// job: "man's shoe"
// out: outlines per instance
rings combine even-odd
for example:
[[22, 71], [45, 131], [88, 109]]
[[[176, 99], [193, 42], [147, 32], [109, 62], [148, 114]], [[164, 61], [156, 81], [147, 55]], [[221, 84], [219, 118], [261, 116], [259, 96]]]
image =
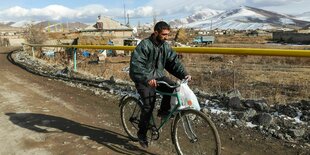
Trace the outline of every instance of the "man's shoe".
[[141, 147], [146, 148], [148, 148], [148, 141], [143, 141], [139, 140], [139, 145], [140, 143]]
[[141, 134], [137, 134], [139, 143], [141, 146], [141, 147], [146, 148], [148, 147], [148, 142], [146, 136], [145, 136]]

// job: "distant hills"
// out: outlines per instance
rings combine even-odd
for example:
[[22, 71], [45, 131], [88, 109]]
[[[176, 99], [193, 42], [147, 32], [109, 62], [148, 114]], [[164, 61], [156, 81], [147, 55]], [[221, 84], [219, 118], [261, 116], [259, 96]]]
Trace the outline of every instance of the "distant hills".
[[[188, 17], [177, 19], [172, 20], [169, 22], [172, 27], [182, 28], [192, 28], [205, 30], [216, 29], [234, 29], [238, 30], [259, 29], [296, 29], [305, 28], [309, 27], [310, 23], [310, 12], [306, 12], [295, 16], [283, 14], [247, 6], [241, 6], [240, 8], [234, 9], [224, 11], [214, 10], [206, 8], [202, 10], [196, 12]], [[89, 24], [78, 22], [62, 23], [43, 21], [25, 21], [12, 22], [8, 21], [0, 22], [0, 29], [13, 29], [26, 27], [27, 25], [32, 24], [38, 27], [42, 27], [52, 31], [61, 28], [65, 30], [78, 30], [86, 28]], [[150, 28], [152, 25], [143, 25]]]
[[295, 16], [297, 17], [297, 19], [301, 20], [310, 21], [310, 12], [306, 12], [304, 13], [303, 13], [299, 15]]
[[34, 24], [35, 27], [47, 29], [45, 30], [50, 31], [54, 31], [62, 29], [65, 30], [77, 30], [86, 28], [89, 25], [79, 22], [75, 22], [61, 23], [45, 21], [44, 21], [42, 22], [41, 22]]
[[11, 22], [0, 22], [0, 29], [18, 29], [25, 28], [30, 24], [34, 26], [34, 27], [46, 29], [48, 31], [52, 31], [64, 29], [62, 30], [74, 30], [83, 29], [87, 27], [88, 25], [84, 23], [78, 22], [71, 22], [65, 23], [46, 21], [29, 21], [23, 20], [25, 21]]
[[170, 24], [175, 27], [194, 28], [207, 30], [214, 29], [235, 29], [239, 30], [258, 29], [270, 29], [293, 28], [302, 28], [310, 24], [310, 12], [295, 16], [283, 14], [247, 6], [238, 7], [240, 8], [224, 11], [219, 11], [207, 9], [206, 10], [202, 10], [192, 15], [185, 18], [172, 20]]

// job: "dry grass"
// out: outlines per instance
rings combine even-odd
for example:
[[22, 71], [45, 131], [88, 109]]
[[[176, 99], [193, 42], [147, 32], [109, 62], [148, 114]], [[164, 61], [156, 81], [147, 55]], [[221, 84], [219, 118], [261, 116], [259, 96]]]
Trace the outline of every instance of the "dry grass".
[[[239, 90], [244, 98], [260, 99], [265, 98], [269, 104], [284, 104], [303, 99], [310, 100], [310, 84], [310, 58], [281, 57], [261, 56], [243, 56], [223, 55], [183, 54], [182, 61], [193, 78], [193, 80], [190, 85], [193, 89], [197, 88], [211, 94], [221, 93], [225, 93], [235, 89]], [[108, 79], [112, 76], [125, 81], [131, 81], [125, 69], [129, 66], [129, 61], [130, 57], [110, 57], [104, 62], [96, 64], [92, 62], [92, 58], [83, 58], [79, 53], [78, 62], [78, 71], [83, 73], [90, 74]], [[289, 49], [305, 49], [309, 50], [310, 46], [298, 46], [262, 44], [268, 41], [268, 37], [223, 36], [222, 44], [216, 44], [210, 45], [216, 47], [230, 47], [253, 48], [266, 48]], [[73, 63], [67, 61], [66, 53], [59, 53], [56, 57], [51, 59], [43, 58], [54, 64], [59, 64], [73, 68]], [[245, 42], [245, 44], [232, 44], [237, 42]], [[180, 36], [182, 39], [182, 32]], [[211, 57], [216, 59], [210, 59]]]
[[222, 61], [211, 61], [210, 59], [211, 55], [186, 55], [183, 60], [190, 73], [194, 76], [194, 80], [191, 86], [196, 87], [211, 93], [225, 93], [235, 89], [239, 90], [244, 98], [250, 98], [254, 99], [265, 98], [270, 104], [279, 103], [283, 104], [296, 101], [302, 99], [309, 99], [310, 97], [308, 93], [310, 90], [309, 84], [310, 80], [310, 58], [265, 57], [259, 56], [224, 56]]
[[267, 36], [258, 36], [254, 37], [244, 36], [227, 36], [223, 35], [221, 36], [216, 36], [216, 43], [221, 44], [254, 44], [258, 44], [267, 43], [270, 39], [271, 41], [271, 37]]
[[[190, 85], [193, 89], [197, 88], [211, 94], [224, 93], [237, 89], [241, 94], [243, 98], [259, 99], [264, 98], [268, 101], [269, 104], [284, 104], [303, 99], [310, 99], [309, 93], [310, 91], [310, 58], [276, 57], [248, 56], [234, 56], [228, 55], [222, 56], [220, 61], [209, 60], [215, 55], [184, 54], [182, 60], [190, 74], [193, 76], [193, 80]], [[108, 79], [112, 76], [125, 81], [131, 81], [125, 68], [130, 66], [128, 62], [131, 57], [110, 57], [105, 62], [99, 63], [91, 63], [93, 58], [84, 58], [79, 55], [77, 70], [85, 74], [89, 74]], [[43, 58], [54, 64], [69, 65], [70, 68], [73, 68], [73, 63], [64, 62], [65, 56], [60, 54], [53, 59], [49, 59]]]

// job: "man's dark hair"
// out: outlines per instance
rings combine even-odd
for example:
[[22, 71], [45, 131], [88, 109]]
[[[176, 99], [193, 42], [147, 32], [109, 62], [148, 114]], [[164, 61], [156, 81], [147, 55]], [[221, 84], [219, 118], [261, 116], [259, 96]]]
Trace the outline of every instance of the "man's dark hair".
[[154, 31], [156, 31], [160, 32], [165, 29], [168, 30], [170, 30], [170, 25], [163, 21], [161, 21], [157, 23], [156, 24], [154, 28]]

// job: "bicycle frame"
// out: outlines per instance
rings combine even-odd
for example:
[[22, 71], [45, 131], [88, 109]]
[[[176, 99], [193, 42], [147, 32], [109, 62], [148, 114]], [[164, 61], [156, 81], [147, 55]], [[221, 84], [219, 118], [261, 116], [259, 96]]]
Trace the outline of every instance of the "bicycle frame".
[[[161, 131], [170, 118], [174, 117], [171, 124], [171, 131], [172, 143], [174, 144], [178, 154], [182, 154], [188, 150], [181, 147], [189, 143], [183, 143], [185, 139], [189, 141], [193, 146], [197, 144], [204, 149], [199, 149], [198, 152], [211, 152], [215, 153], [219, 155], [221, 150], [220, 146], [221, 144], [218, 132], [212, 120], [203, 113], [196, 108], [195, 107], [187, 106], [187, 102], [183, 100], [181, 94], [183, 93], [177, 88], [183, 84], [172, 86], [166, 83], [159, 81], [161, 84], [165, 84], [169, 87], [177, 90], [172, 93], [155, 90], [156, 98], [159, 99], [157, 95], [165, 95], [173, 97], [176, 97], [176, 103], [172, 106], [168, 115], [160, 119], [155, 118], [155, 114], [152, 113], [148, 128], [148, 132], [151, 134], [146, 136], [150, 141], [159, 139]], [[136, 134], [139, 127], [141, 112], [143, 105], [141, 98], [138, 93], [134, 94], [127, 94], [123, 96], [120, 103], [121, 111], [121, 117], [124, 128], [130, 139], [137, 141], [138, 139], [137, 134]], [[210, 148], [204, 148], [205, 144], [209, 145], [210, 142]], [[209, 136], [211, 136], [211, 141], [204, 141], [204, 139], [209, 139]], [[199, 134], [202, 133], [206, 133], [203, 131], [211, 131], [206, 134]], [[200, 143], [200, 139], [204, 143]], [[190, 152], [194, 151], [191, 148]], [[157, 103], [155, 103], [157, 108]]]
[[[169, 116], [166, 116], [160, 124], [159, 127], [157, 127], [155, 126], [157, 131], [160, 130], [171, 117], [177, 110], [178, 112], [178, 106], [179, 108], [182, 104], [182, 101], [180, 99], [180, 95], [178, 91], [175, 93], [169, 93], [156, 90], [155, 91], [155, 92], [161, 95], [168, 95], [172, 97], [176, 97], [177, 99], [177, 103], [172, 110], [168, 115]], [[151, 119], [154, 125], [155, 125], [155, 122], [153, 114], [151, 118]]]

